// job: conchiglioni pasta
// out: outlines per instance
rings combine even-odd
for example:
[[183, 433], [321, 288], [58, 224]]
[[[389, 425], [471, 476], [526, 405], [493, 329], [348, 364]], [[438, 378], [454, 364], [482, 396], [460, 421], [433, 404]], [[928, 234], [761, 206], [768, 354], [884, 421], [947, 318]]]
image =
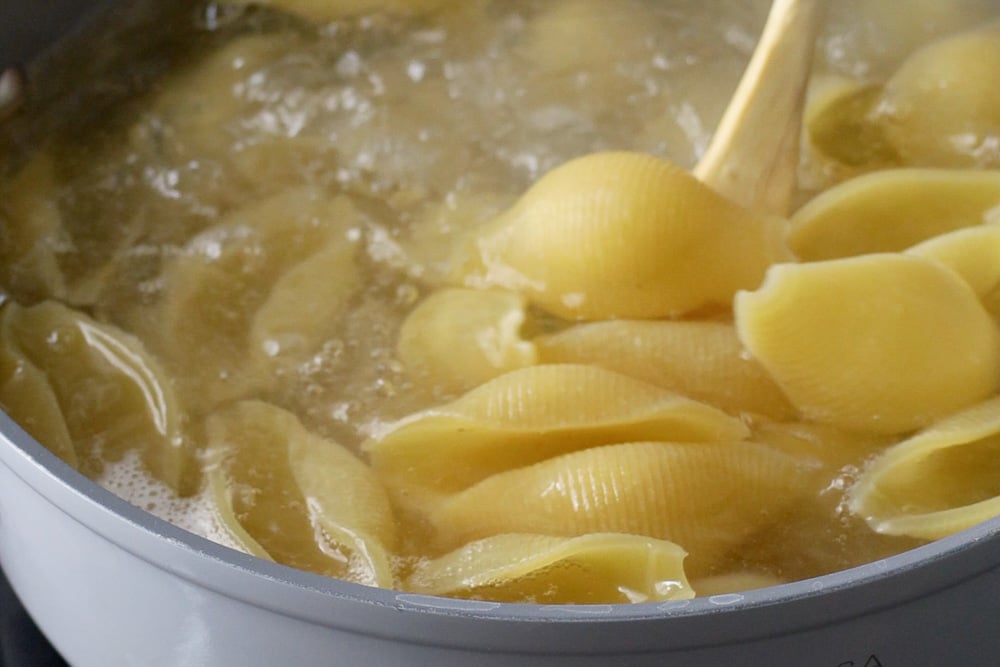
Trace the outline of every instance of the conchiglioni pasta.
[[708, 321], [643, 321], [611, 320], [604, 322], [582, 324], [534, 340], [541, 363], [587, 363], [625, 374], [724, 409], [733, 414], [755, 413], [778, 419], [787, 419], [795, 416], [795, 411], [781, 390], [757, 362], [747, 357], [731, 323]]
[[545, 175], [510, 209], [475, 235], [456, 255], [456, 280], [471, 286], [494, 286], [524, 292], [533, 303], [567, 319], [650, 318], [674, 316], [704, 308], [728, 304], [737, 290], [755, 287], [769, 264], [791, 258], [783, 240], [784, 221], [755, 214], [723, 198], [676, 165], [646, 155], [625, 153], [600, 153], [573, 160]]
[[694, 595], [683, 569], [684, 550], [670, 542], [634, 535], [606, 533], [594, 533], [582, 537], [564, 538], [533, 534], [504, 534], [473, 542], [438, 558], [419, 563], [407, 581], [409, 588], [422, 593], [518, 602], [554, 603], [637, 602], [688, 599]]
[[941, 420], [910, 438], [888, 449], [868, 466], [851, 490], [849, 508], [868, 522], [874, 530], [888, 534], [934, 539], [954, 533], [1000, 514], [1000, 399], [992, 398]]
[[536, 364], [539, 358], [534, 343], [523, 338], [521, 330], [526, 320], [526, 299], [518, 293], [499, 290], [482, 291], [456, 288], [436, 291], [416, 307], [405, 320], [400, 330], [397, 349], [400, 360], [416, 379], [449, 393], [466, 391], [507, 372]]
[[[35, 409], [42, 413], [27, 420], [28, 425], [52, 414], [51, 396], [55, 396], [76, 455], [66, 453], [59, 422], [37, 427], [50, 437], [63, 457], [72, 462], [74, 458], [82, 471], [95, 477], [100, 474], [106, 462], [120, 460], [128, 450], [139, 449], [151, 473], [180, 494], [191, 493], [197, 486], [197, 472], [192, 442], [184, 430], [184, 417], [168, 376], [138, 340], [108, 324], [99, 323], [84, 315], [51, 300], [26, 309], [11, 302], [3, 306], [3, 333], [7, 355], [20, 356], [24, 366], [20, 372], [35, 375], [31, 383], [41, 402]], [[51, 393], [42, 385], [32, 366], [40, 370], [51, 389]], [[23, 402], [27, 396], [20, 396], [12, 405]]]
[[794, 405], [809, 419], [855, 430], [892, 434], [912, 431], [995, 393], [1000, 383], [1000, 332], [975, 294], [958, 274], [934, 261], [914, 256], [886, 253], [797, 265], [787, 264], [773, 266], [760, 290], [740, 293], [735, 300], [736, 324], [741, 341], [779, 384]]
[[805, 115], [798, 184], [791, 219], [761, 215], [762, 201], [733, 202], [680, 166], [718, 164], [702, 159], [764, 22], [765, 3], [539, 0], [235, 0], [228, 2], [143, 3], [150, 32], [110, 27], [111, 44], [40, 62], [25, 104], [0, 124], [0, 406], [65, 462], [148, 511], [251, 556], [355, 582], [431, 595], [535, 603], [626, 603], [715, 595], [801, 579], [880, 559], [1000, 513], [995, 457], [1000, 371], [1000, 136], [995, 78], [1000, 49], [987, 0], [921, 0], [902, 15], [890, 0], [831, 5]]
[[475, 389], [451, 403], [419, 413], [383, 427], [365, 446], [377, 471], [395, 484], [430, 488], [439, 492], [455, 492], [491, 475], [592, 446], [646, 439], [696, 441], [737, 440], [750, 434], [744, 423], [720, 410], [623, 375], [592, 366], [559, 364], [534, 366], [506, 374]]
[[789, 239], [790, 246], [800, 259], [810, 261], [839, 258], [872, 253], [901, 251], [920, 242], [956, 229], [980, 225], [988, 221], [990, 212], [1000, 208], [1000, 171], [925, 169], [908, 168], [880, 171], [855, 178], [829, 189], [798, 210], [793, 216]]
[[492, 476], [448, 499], [430, 515], [437, 544], [452, 546], [484, 537], [514, 532], [535, 533], [572, 537], [598, 532], [617, 532], [641, 535], [676, 542], [689, 554], [688, 571], [705, 571], [749, 535], [797, 501], [808, 477], [809, 467], [777, 451], [749, 442], [695, 443], [644, 442], [595, 447]]
[[259, 401], [244, 401], [209, 416], [206, 427], [210, 458], [214, 463], [209, 475], [217, 476], [215, 494], [231, 505], [227, 513], [237, 517], [243, 531], [272, 557], [281, 562], [372, 585], [393, 586], [393, 575], [386, 550], [395, 547], [396, 530], [388, 500], [380, 484], [365, 464], [338, 444], [309, 433], [292, 413]]

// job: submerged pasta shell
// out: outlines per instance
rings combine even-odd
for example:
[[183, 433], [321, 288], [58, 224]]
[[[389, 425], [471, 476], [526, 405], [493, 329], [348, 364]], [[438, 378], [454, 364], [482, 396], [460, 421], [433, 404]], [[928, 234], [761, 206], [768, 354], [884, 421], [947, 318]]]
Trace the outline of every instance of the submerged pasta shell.
[[872, 528], [880, 533], [935, 539], [957, 532], [1000, 514], [1000, 398], [992, 398], [948, 417], [887, 450], [866, 469], [850, 492], [850, 509], [865, 519]]
[[737, 331], [743, 343], [777, 381], [795, 406], [809, 419], [846, 428], [881, 433], [900, 433], [920, 428], [949, 413], [984, 399], [996, 391], [1000, 382], [1000, 333], [976, 296], [955, 272], [931, 260], [906, 255], [876, 254], [861, 257], [804, 264], [774, 266], [759, 291], [739, 293], [735, 303]]
[[773, 521], [785, 506], [796, 502], [802, 492], [805, 466], [790, 457], [768, 448], [747, 442], [723, 443], [684, 443], [646, 442], [594, 447], [493, 476], [445, 500], [430, 516], [439, 545], [454, 545], [502, 533], [521, 532], [573, 537], [594, 532], [616, 532], [640, 535], [676, 542], [690, 554], [689, 572], [709, 566], [761, 526]]
[[712, 305], [728, 305], [736, 290], [756, 287], [770, 263], [790, 258], [783, 239], [785, 222], [751, 213], [719, 195], [690, 174], [668, 162], [637, 153], [599, 153], [572, 160], [543, 176], [512, 208], [477, 233], [456, 261], [456, 277], [467, 285], [501, 287], [524, 292], [532, 302], [557, 315], [570, 319], [651, 318], [676, 315]]
[[582, 324], [535, 340], [541, 363], [588, 363], [631, 376], [710, 404], [732, 413], [758, 413], [777, 419], [794, 417], [795, 410], [771, 378], [757, 362], [747, 357], [732, 324], [725, 322], [691, 321], [641, 321], [613, 320], [604, 322]]
[[148, 469], [155, 477], [183, 495], [193, 492], [198, 485], [192, 442], [183, 433], [181, 411], [169, 380], [159, 365], [145, 350], [138, 340], [110, 325], [96, 322], [87, 316], [49, 300], [29, 309], [7, 303], [4, 314], [4, 339], [45, 375], [56, 398], [79, 461], [80, 470], [92, 478], [101, 474], [105, 462], [120, 460], [129, 450], [139, 450]]
[[474, 542], [436, 559], [421, 562], [407, 581], [407, 588], [419, 593], [501, 601], [558, 604], [588, 604], [637, 602], [688, 599], [694, 596], [683, 570], [684, 549], [670, 542], [633, 535], [599, 533], [573, 538], [564, 538], [533, 534], [504, 534]]
[[332, 334], [345, 315], [345, 311], [351, 297], [361, 287], [361, 279], [355, 261], [356, 245], [343, 238], [335, 238], [324, 247], [286, 271], [275, 283], [266, 299], [256, 311], [251, 324], [249, 345], [252, 356], [265, 368], [278, 371], [293, 368], [312, 356]]
[[[315, 274], [316, 264], [294, 268], [331, 243], [343, 242], [343, 230], [356, 220], [357, 212], [346, 198], [331, 198], [317, 188], [295, 188], [247, 206], [192, 240], [183, 253], [166, 269], [162, 327], [151, 333], [186, 392], [189, 409], [203, 413], [222, 401], [239, 397], [271, 381], [269, 366], [259, 364], [260, 346], [266, 356], [273, 335], [288, 332], [282, 318], [292, 316], [308, 335], [296, 342], [316, 339], [331, 316], [339, 314], [344, 286], [356, 282], [353, 263], [339, 257], [330, 258], [327, 280]], [[304, 283], [315, 286], [317, 282], [323, 286], [321, 295], [298, 294], [295, 290]], [[318, 308], [313, 299], [331, 296], [335, 302]], [[300, 299], [309, 304], [310, 311], [295, 312]]]
[[1000, 171], [921, 169], [912, 168], [881, 171], [852, 179], [822, 193], [794, 214], [788, 243], [801, 260], [810, 261], [839, 258], [870, 253], [901, 251], [924, 240], [956, 229], [984, 224], [990, 210], [1000, 206]]
[[989, 27], [946, 37], [925, 46], [910, 56], [886, 84], [883, 105], [887, 110], [886, 127], [892, 141], [907, 163], [943, 166], [1000, 166], [1000, 88], [995, 84], [1000, 70], [1000, 25], [994, 24]]
[[387, 426], [366, 444], [375, 469], [394, 485], [427, 487], [445, 493], [459, 490], [493, 474], [592, 446], [641, 439], [700, 441], [743, 439], [749, 431], [740, 420], [709, 406], [634, 379], [596, 367], [576, 365], [542, 365], [514, 371], [482, 385], [448, 405], [421, 412]]
[[[846, 430], [829, 424], [795, 421], [781, 423], [761, 420], [753, 425], [750, 440], [773, 448], [801, 461], [813, 461], [832, 473], [850, 465], [858, 465], [896, 440], [891, 436]], [[827, 478], [823, 483], [830, 483]]]
[[392, 586], [393, 578], [387, 551], [396, 545], [395, 526], [386, 494], [369, 468], [339, 444], [309, 433], [292, 413], [260, 401], [243, 401], [209, 417], [206, 426], [211, 452], [222, 475], [229, 490], [233, 511], [243, 528], [273, 559], [288, 565], [375, 586]]
[[862, 170], [895, 166], [900, 163], [900, 158], [886, 135], [885, 128], [875, 111], [882, 95], [882, 86], [865, 83], [839, 77], [826, 76], [815, 79], [810, 85], [809, 96], [803, 118], [806, 139], [805, 148], [810, 159], [807, 165], [823, 172], [811, 175], [821, 188], [824, 184], [824, 176], [828, 178], [831, 172], [835, 180], [840, 180]]
[[57, 198], [57, 186], [51, 157], [46, 153], [38, 153], [0, 191], [0, 283], [18, 299], [25, 302], [32, 302], [49, 298], [60, 298], [66, 295], [66, 281], [58, 262], [57, 253], [69, 249], [68, 236], [63, 226]]
[[[227, 545], [249, 554], [265, 560], [273, 560], [264, 548], [244, 529], [237, 516], [233, 498], [236, 490], [228, 481], [220, 461], [214, 461], [210, 459], [206, 463], [206, 476], [208, 487], [209, 505], [216, 529], [220, 531]], [[220, 458], [221, 452], [213, 452], [215, 458]]]
[[64, 461], [74, 467], [78, 466], [78, 457], [56, 395], [46, 375], [20, 351], [11, 333], [9, 324], [12, 314], [15, 319], [20, 311], [19, 306], [7, 304], [0, 313], [0, 405], [24, 430]]
[[450, 392], [466, 391], [506, 372], [535, 364], [538, 358], [534, 344], [521, 338], [521, 328], [525, 321], [526, 299], [517, 293], [494, 290], [444, 289], [433, 293], [415, 308], [403, 323], [397, 345], [398, 357], [410, 373], [428, 384]]

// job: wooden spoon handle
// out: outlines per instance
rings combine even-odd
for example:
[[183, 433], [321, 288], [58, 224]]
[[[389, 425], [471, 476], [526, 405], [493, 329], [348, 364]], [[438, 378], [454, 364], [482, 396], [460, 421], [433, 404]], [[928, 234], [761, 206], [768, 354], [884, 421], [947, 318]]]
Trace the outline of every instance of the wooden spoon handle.
[[774, 0], [764, 30], [746, 70], [706, 153], [693, 171], [700, 180], [731, 199], [753, 209], [783, 215], [788, 213], [796, 182], [803, 105], [816, 40], [826, 8], [827, 0]]

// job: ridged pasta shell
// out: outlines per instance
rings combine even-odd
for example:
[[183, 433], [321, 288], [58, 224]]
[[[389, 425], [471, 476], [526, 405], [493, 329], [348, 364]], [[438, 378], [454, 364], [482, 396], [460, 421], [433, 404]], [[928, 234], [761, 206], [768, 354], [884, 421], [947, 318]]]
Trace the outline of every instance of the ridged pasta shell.
[[74, 468], [79, 464], [78, 457], [56, 396], [46, 375], [20, 351], [10, 331], [9, 323], [12, 313], [15, 318], [21, 307], [6, 303], [0, 314], [0, 407], [36, 440]]
[[110, 325], [99, 322], [50, 300], [29, 308], [21, 308], [10, 302], [4, 308], [4, 337], [44, 374], [51, 386], [76, 451], [81, 471], [91, 477], [99, 476], [106, 461], [118, 461], [130, 450], [138, 450], [152, 475], [182, 495], [193, 493], [199, 485], [193, 442], [185, 435], [182, 425], [183, 416], [170, 381], [160, 366], [146, 351], [138, 340]]
[[623, 375], [592, 366], [572, 365], [543, 365], [510, 372], [473, 390], [450, 404], [415, 414], [385, 427], [365, 444], [376, 471], [393, 485], [428, 487], [443, 493], [458, 491], [491, 475], [587, 447], [640, 439], [656, 439], [690, 441], [739, 440], [750, 432], [741, 421], [717, 409]]
[[1000, 398], [993, 398], [948, 417], [887, 450], [867, 467], [850, 492], [850, 509], [867, 521], [871, 528], [881, 533], [935, 539], [957, 532], [1000, 514]]
[[521, 329], [525, 321], [526, 299], [517, 293], [497, 290], [451, 289], [435, 291], [416, 307], [402, 324], [396, 349], [400, 360], [412, 376], [429, 385], [449, 393], [466, 391], [507, 372], [535, 364], [538, 359], [534, 344], [523, 339]]
[[795, 416], [795, 410], [775, 383], [757, 362], [748, 358], [731, 323], [703, 321], [644, 321], [613, 320], [604, 322], [581, 324], [560, 332], [534, 339], [541, 363], [586, 363], [616, 371], [710, 404], [734, 414], [757, 413], [777, 419], [787, 419]]
[[309, 433], [292, 413], [259, 401], [242, 401], [211, 415], [205, 423], [211, 454], [228, 485], [234, 516], [238, 517], [243, 529], [274, 559], [288, 565], [375, 586], [392, 586], [393, 578], [387, 550], [396, 544], [395, 525], [388, 499], [379, 482], [368, 467], [339, 444]]
[[[150, 334], [180, 381], [190, 410], [196, 413], [205, 413], [221, 402], [243, 396], [272, 382], [268, 367], [247, 361], [256, 352], [251, 345], [265, 345], [272, 330], [287, 331], [275, 318], [294, 309], [290, 291], [305, 273], [307, 281], [316, 281], [307, 269], [288, 275], [297, 265], [331, 243], [340, 242], [344, 229], [356, 219], [356, 211], [347, 198], [331, 198], [318, 188], [305, 187], [291, 189], [237, 211], [216, 226], [197, 236], [166, 269], [161, 327]], [[325, 323], [328, 313], [322, 308], [319, 313], [300, 313], [296, 320], [299, 324], [308, 315], [317, 315], [315, 322]], [[290, 284], [268, 300], [285, 275]], [[351, 283], [354, 267], [345, 262], [347, 269], [343, 281]], [[324, 289], [324, 295], [342, 290], [339, 284]], [[254, 330], [254, 320], [261, 308], [265, 308]], [[338, 282], [335, 266], [329, 282]], [[339, 312], [336, 304], [331, 304], [333, 313]]]
[[549, 604], [583, 604], [620, 603], [688, 599], [694, 596], [683, 570], [684, 550], [674, 543], [633, 535], [598, 533], [569, 539], [535, 534], [504, 534], [473, 542], [436, 559], [420, 562], [407, 581], [407, 589], [426, 594], [510, 602]]
[[1000, 89], [996, 84], [996, 74], [1000, 69], [1000, 25], [994, 24], [989, 27], [946, 37], [924, 46], [909, 57], [886, 84], [883, 105], [886, 110], [886, 128], [893, 143], [907, 163], [950, 167], [973, 166], [1000, 166], [1000, 155], [996, 143], [1000, 137]]
[[857, 177], [825, 191], [793, 214], [789, 238], [791, 249], [804, 261], [824, 260], [872, 253], [901, 251], [923, 241], [947, 232], [984, 223], [988, 212], [1000, 205], [1000, 171], [925, 169], [908, 168], [882, 171]]
[[735, 300], [736, 326], [741, 341], [772, 376], [807, 419], [852, 429], [882, 433], [900, 433], [920, 428], [949, 413], [979, 401], [996, 392], [1000, 383], [1000, 337], [996, 326], [971, 289], [956, 273], [934, 261], [900, 254], [874, 254], [855, 258], [773, 266], [759, 291], [740, 293]]
[[682, 443], [646, 442], [593, 447], [492, 476], [444, 501], [430, 516], [437, 543], [446, 547], [494, 535], [518, 532], [574, 537], [594, 532], [616, 532], [640, 535], [676, 542], [690, 554], [689, 573], [708, 567], [760, 527], [776, 519], [784, 507], [797, 501], [804, 487], [806, 466], [779, 452], [753, 443]]
[[672, 316], [713, 305], [728, 305], [736, 290], [756, 287], [768, 265], [791, 257], [784, 243], [785, 221], [755, 215], [722, 197], [683, 170], [666, 161], [636, 153], [599, 153], [572, 160], [546, 174], [510, 209], [480, 231], [457, 253], [455, 278], [473, 287], [500, 287], [525, 293], [532, 302], [566, 319], [649, 318]]

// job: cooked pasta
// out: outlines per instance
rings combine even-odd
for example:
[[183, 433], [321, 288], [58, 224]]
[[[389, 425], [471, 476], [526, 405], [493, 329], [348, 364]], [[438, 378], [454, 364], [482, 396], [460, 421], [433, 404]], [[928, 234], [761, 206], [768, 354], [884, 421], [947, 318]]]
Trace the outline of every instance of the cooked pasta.
[[981, 0], [921, 0], [902, 15], [890, 0], [832, 9], [806, 106], [794, 212], [787, 220], [729, 200], [694, 175], [751, 50], [767, 3], [534, 0], [234, 0], [213, 3], [152, 3], [169, 38], [120, 30], [83, 76], [71, 67], [50, 76], [75, 87], [36, 94], [0, 125], [0, 406], [62, 461], [151, 511], [251, 556], [365, 585], [478, 600], [561, 604], [660, 602], [780, 584], [876, 560], [1000, 514], [1000, 131], [1000, 32]]

